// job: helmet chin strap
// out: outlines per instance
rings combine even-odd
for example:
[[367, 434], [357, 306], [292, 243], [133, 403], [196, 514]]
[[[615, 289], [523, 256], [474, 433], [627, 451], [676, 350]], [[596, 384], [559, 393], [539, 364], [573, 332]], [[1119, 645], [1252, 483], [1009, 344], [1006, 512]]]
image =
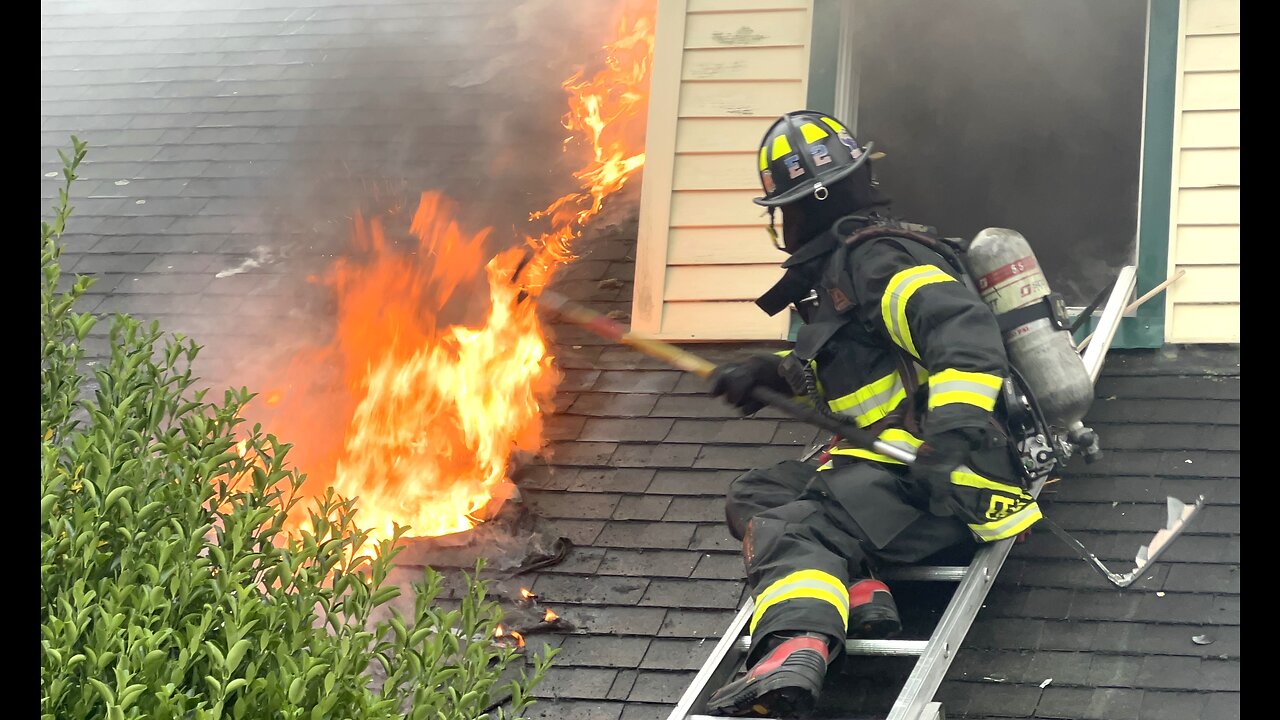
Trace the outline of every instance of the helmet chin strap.
[[776, 228], [775, 217], [776, 207], [770, 206], [768, 209], [769, 225], [766, 229], [770, 236], [775, 247], [780, 250], [785, 250], [784, 246], [780, 238]]

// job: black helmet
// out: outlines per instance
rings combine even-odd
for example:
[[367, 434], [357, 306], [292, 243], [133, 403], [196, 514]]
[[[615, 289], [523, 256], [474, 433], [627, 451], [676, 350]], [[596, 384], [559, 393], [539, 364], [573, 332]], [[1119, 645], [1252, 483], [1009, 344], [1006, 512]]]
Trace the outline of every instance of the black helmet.
[[804, 110], [785, 114], [772, 124], [762, 140], [759, 150], [759, 173], [765, 196], [753, 200], [764, 207], [775, 207], [794, 202], [811, 193], [820, 200], [826, 198], [827, 186], [851, 174], [866, 161], [874, 143], [862, 149], [839, 121], [821, 112]]

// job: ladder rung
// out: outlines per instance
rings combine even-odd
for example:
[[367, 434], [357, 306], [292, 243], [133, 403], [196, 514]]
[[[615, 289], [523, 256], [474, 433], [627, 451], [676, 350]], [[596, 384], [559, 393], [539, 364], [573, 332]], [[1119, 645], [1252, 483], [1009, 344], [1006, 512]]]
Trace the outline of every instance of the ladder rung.
[[[923, 654], [928, 644], [926, 640], [872, 640], [850, 639], [846, 641], [846, 652], [851, 655], [874, 656], [919, 656]], [[735, 649], [743, 653], [748, 652], [751, 646], [751, 636], [742, 636], [737, 641]]]
[[881, 574], [885, 580], [910, 581], [943, 581], [958, 582], [962, 580], [970, 569], [966, 566], [904, 566], [884, 569]]

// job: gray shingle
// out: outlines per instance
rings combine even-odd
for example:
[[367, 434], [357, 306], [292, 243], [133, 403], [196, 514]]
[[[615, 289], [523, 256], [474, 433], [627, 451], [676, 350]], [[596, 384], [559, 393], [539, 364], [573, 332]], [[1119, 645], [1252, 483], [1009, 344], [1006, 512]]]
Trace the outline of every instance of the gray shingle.
[[691, 523], [647, 522], [625, 522], [613, 521], [604, 530], [596, 542], [605, 547], [683, 549], [688, 548], [697, 526]]
[[612, 518], [619, 520], [661, 520], [671, 502], [672, 498], [663, 496], [649, 495], [642, 496], [625, 496], [621, 498]]
[[628, 699], [633, 702], [666, 703], [678, 698], [692, 678], [693, 673], [686, 672], [678, 673], [651, 671], [642, 671], [638, 675]]
[[714, 642], [702, 640], [655, 639], [651, 643], [639, 667], [643, 669], [660, 670], [698, 670], [707, 659], [715, 646]]
[[689, 577], [700, 559], [699, 553], [688, 551], [634, 550], [611, 548], [606, 551], [598, 571], [603, 574], [642, 577], [646, 578], [661, 577]]
[[680, 445], [663, 443], [650, 445], [628, 444], [620, 444], [610, 459], [610, 465], [617, 467], [653, 468], [661, 469], [688, 468], [693, 464], [703, 447], [695, 445]]
[[576, 472], [573, 481], [567, 486], [570, 491], [636, 493], [645, 492], [650, 486], [655, 475], [654, 470], [635, 468], [606, 468], [602, 469], [582, 469]]
[[615, 603], [625, 605], [635, 605], [643, 595], [648, 583], [647, 579], [605, 576], [593, 577], [582, 577], [551, 575], [545, 575], [538, 578], [532, 589], [547, 603], [552, 604], [560, 603], [599, 604]]
[[707, 610], [673, 609], [668, 611], [657, 634], [662, 637], [703, 638], [719, 638], [729, 626], [736, 612], [729, 610]]
[[591, 418], [586, 421], [579, 438], [589, 441], [636, 442], [656, 442], [665, 437], [671, 428], [672, 421], [652, 418], [628, 418], [624, 419], [602, 418]]
[[640, 601], [641, 605], [681, 608], [728, 609], [736, 607], [744, 585], [743, 581], [698, 580], [694, 582], [676, 580], [656, 579], [651, 581], [643, 597]]
[[645, 656], [651, 642], [648, 638], [613, 637], [607, 636], [580, 636], [566, 638], [556, 659], [556, 666], [571, 666], [607, 667], [629, 669], [638, 667]]
[[616, 670], [582, 668], [552, 667], [547, 673], [542, 683], [535, 689], [538, 696], [556, 698], [582, 698], [605, 699], [614, 680]]

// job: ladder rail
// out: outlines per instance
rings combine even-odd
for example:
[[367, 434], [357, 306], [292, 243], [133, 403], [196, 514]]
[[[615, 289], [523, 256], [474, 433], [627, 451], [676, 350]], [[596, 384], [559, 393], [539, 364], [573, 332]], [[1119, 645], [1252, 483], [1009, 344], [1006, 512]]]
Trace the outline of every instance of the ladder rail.
[[[846, 651], [871, 656], [918, 656], [917, 660], [886, 720], [929, 720], [940, 717], [941, 707], [933, 698], [1012, 547], [1014, 537], [978, 548], [969, 566], [905, 567], [889, 569], [884, 575], [903, 580], [960, 581], [929, 641], [891, 640], [846, 640]], [[695, 707], [699, 709], [715, 688], [730, 678], [738, 663], [749, 651], [751, 639], [745, 631], [754, 610], [754, 599], [748, 598], [694, 679], [670, 714], [667, 720], [729, 720], [722, 717], [693, 712]], [[1037, 498], [1043, 486], [1043, 480], [1031, 488], [1030, 493]]]
[[[742, 656], [737, 647], [739, 638], [743, 635], [754, 609], [754, 598], [748, 598], [692, 682], [670, 714], [667, 720], [690, 720], [694, 705], [702, 703], [714, 689], [710, 685], [717, 674], [723, 674], [725, 666], [728, 666], [728, 672], [732, 673], [737, 659]], [[730, 656], [738, 655], [734, 660], [730, 662]]]
[[[1015, 539], [1011, 537], [979, 548], [964, 579], [960, 582], [928, 642], [926, 649], [914, 666], [886, 720], [919, 720], [923, 717], [979, 611], [988, 593], [1011, 550]], [[1037, 498], [1044, 484], [1043, 479], [1034, 484], [1029, 493]]]

